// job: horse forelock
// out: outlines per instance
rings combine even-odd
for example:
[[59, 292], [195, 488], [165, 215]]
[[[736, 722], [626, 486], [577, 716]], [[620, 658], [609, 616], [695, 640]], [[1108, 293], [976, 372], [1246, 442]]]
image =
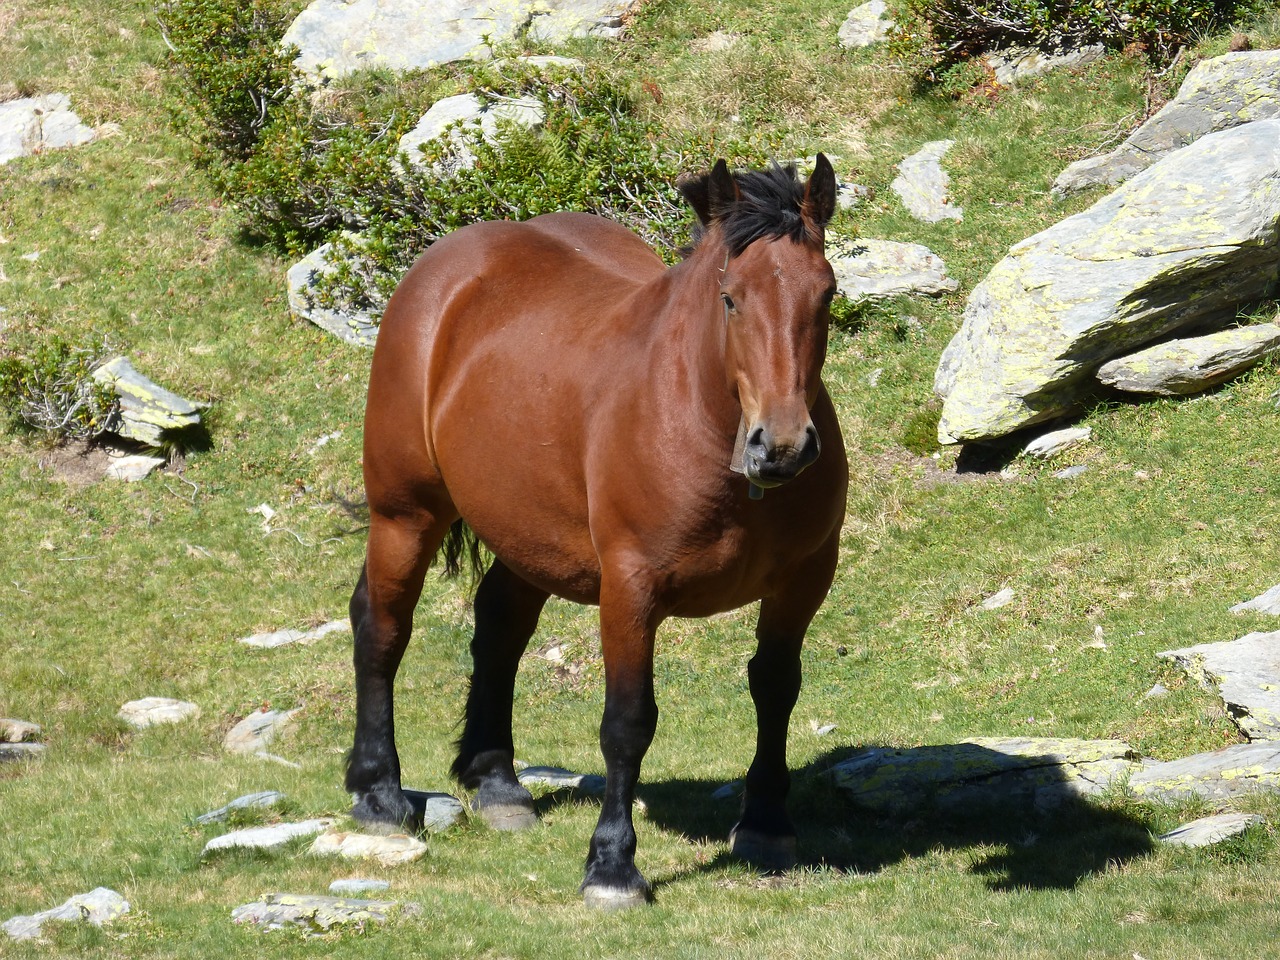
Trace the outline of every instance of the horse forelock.
[[695, 249], [713, 226], [717, 226], [731, 258], [739, 256], [753, 243], [761, 239], [789, 239], [796, 243], [819, 242], [824, 224], [817, 221], [805, 196], [805, 184], [798, 178], [795, 164], [778, 165], [775, 161], [765, 170], [736, 173], [734, 179], [739, 191], [738, 199], [711, 211], [711, 223], [707, 225], [700, 223], [695, 226], [691, 245], [682, 251], [686, 256]]

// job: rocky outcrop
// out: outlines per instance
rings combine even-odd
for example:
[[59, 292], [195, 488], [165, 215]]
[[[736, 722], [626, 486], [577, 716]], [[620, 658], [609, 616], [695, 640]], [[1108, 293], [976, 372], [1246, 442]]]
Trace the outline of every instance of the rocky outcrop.
[[851, 300], [886, 298], [904, 294], [940, 295], [957, 290], [958, 283], [948, 276], [945, 262], [923, 245], [868, 238], [860, 238], [850, 241], [830, 240], [826, 254], [835, 273], [840, 294]]
[[944, 400], [938, 436], [944, 442], [992, 439], [1068, 413], [1091, 388], [1095, 372], [1103, 364], [1184, 329], [1234, 320], [1238, 305], [1268, 296], [1280, 278], [1280, 120], [1265, 120], [1209, 135], [1159, 162], [1087, 210], [1014, 246], [970, 295], [961, 328], [945, 350], [935, 377], [935, 390]]
[[497, 143], [501, 123], [527, 128], [537, 127], [545, 119], [541, 101], [531, 97], [482, 99], [474, 94], [461, 94], [438, 100], [423, 116], [415, 127], [401, 138], [397, 150], [407, 158], [410, 167], [421, 167], [422, 146], [447, 134], [449, 157], [433, 165], [432, 171], [438, 175], [448, 175], [474, 166], [476, 159], [467, 142], [468, 134], [481, 137], [488, 143]]
[[838, 37], [841, 47], [859, 49], [884, 41], [896, 24], [888, 15], [888, 8], [885, 0], [870, 0], [850, 11], [838, 32]]
[[1060, 195], [1096, 186], [1117, 184], [1140, 172], [1165, 155], [1191, 143], [1207, 134], [1253, 121], [1280, 117], [1280, 49], [1230, 53], [1198, 64], [1186, 77], [1176, 97], [1128, 137], [1121, 146], [1102, 156], [1084, 159], [1068, 166], [1054, 183], [1053, 192]]
[[941, 159], [954, 143], [951, 139], [926, 143], [919, 151], [903, 160], [899, 165], [899, 174], [890, 185], [892, 191], [897, 194], [910, 213], [922, 222], [935, 223], [945, 219], [963, 220], [963, 210], [950, 202], [949, 191], [950, 177], [941, 167]]
[[1265, 633], [1252, 633], [1233, 641], [1201, 644], [1158, 654], [1179, 664], [1206, 689], [1216, 689], [1242, 732], [1252, 740], [1280, 740], [1280, 631]]
[[99, 887], [88, 893], [73, 896], [59, 906], [31, 915], [13, 917], [0, 925], [12, 940], [26, 940], [40, 937], [45, 924], [51, 922], [85, 922], [100, 927], [130, 912], [130, 904], [118, 893], [108, 888]]
[[999, 85], [1009, 87], [1057, 69], [1066, 69], [1085, 65], [1105, 56], [1105, 48], [1100, 44], [1093, 44], [1078, 49], [1055, 52], [1045, 52], [1033, 47], [1011, 47], [986, 54], [984, 58]]
[[1253, 826], [1263, 824], [1264, 818], [1255, 814], [1233, 813], [1224, 813], [1201, 818], [1182, 825], [1160, 836], [1159, 840], [1167, 844], [1195, 848], [1209, 846], [1244, 832]]
[[248, 925], [265, 931], [282, 929], [286, 927], [299, 927], [308, 933], [322, 933], [348, 925], [364, 926], [383, 923], [398, 913], [411, 911], [395, 902], [284, 893], [274, 893], [265, 896], [257, 901], [239, 906], [232, 911], [231, 918], [235, 923]]
[[1261, 791], [1280, 791], [1280, 743], [1258, 741], [1165, 762], [1149, 761], [1129, 777], [1127, 785], [1129, 791], [1139, 798], [1167, 802], [1181, 802], [1197, 797], [1217, 802], [1227, 801]]
[[1142, 394], [1169, 396], [1184, 396], [1201, 392], [1224, 382], [1255, 365], [1266, 356], [1280, 348], [1280, 323], [1267, 323], [1229, 329], [1205, 336], [1169, 341], [1102, 365], [1097, 374], [1099, 381], [1115, 389]]
[[355, 346], [373, 347], [382, 315], [378, 311], [342, 310], [321, 306], [316, 300], [317, 280], [336, 269], [328, 260], [333, 245], [327, 242], [304, 257], [286, 272], [289, 310], [295, 318], [312, 323]]
[[41, 96], [22, 98], [0, 103], [0, 166], [18, 157], [79, 145], [92, 141], [97, 135], [94, 129], [84, 125], [70, 107], [69, 97], [64, 94], [46, 94]]

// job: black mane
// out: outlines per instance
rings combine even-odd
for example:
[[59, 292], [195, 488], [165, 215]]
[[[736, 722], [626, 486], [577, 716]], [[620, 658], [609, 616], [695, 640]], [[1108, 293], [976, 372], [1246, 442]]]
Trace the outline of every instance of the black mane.
[[[773, 161], [768, 169], [732, 174], [739, 193], [738, 199], [706, 210], [700, 212], [699, 223], [694, 227], [692, 243], [686, 253], [696, 247], [710, 226], [718, 224], [731, 256], [738, 257], [751, 243], [763, 238], [778, 239], [787, 238], [800, 243], [809, 238], [813, 225], [806, 222], [803, 212], [805, 184], [798, 179], [795, 163], [781, 165]], [[681, 183], [681, 190], [694, 206], [699, 210], [698, 198], [705, 197], [710, 174]]]

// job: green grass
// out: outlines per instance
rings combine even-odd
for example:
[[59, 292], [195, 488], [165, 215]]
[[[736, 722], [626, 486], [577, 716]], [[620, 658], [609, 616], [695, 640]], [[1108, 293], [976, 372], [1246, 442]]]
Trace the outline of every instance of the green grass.
[[[668, 624], [658, 643], [659, 734], [644, 767], [639, 864], [657, 887], [657, 905], [622, 916], [587, 915], [576, 894], [596, 805], [548, 797], [539, 829], [510, 838], [471, 824], [431, 841], [429, 857], [408, 868], [350, 867], [289, 852], [199, 859], [212, 828], [193, 828], [191, 818], [243, 793], [275, 787], [290, 795], [289, 816], [344, 815], [341, 769], [354, 715], [346, 640], [265, 651], [241, 647], [239, 636], [341, 616], [362, 558], [360, 426], [369, 355], [288, 319], [281, 258], [241, 241], [233, 214], [214, 196], [167, 125], [160, 41], [147, 3], [21, 0], [0, 12], [0, 51], [19, 92], [67, 91], [87, 123], [121, 122], [117, 138], [0, 167], [0, 323], [14, 329], [94, 330], [128, 350], [139, 370], [188, 397], [209, 402], [210, 448], [137, 485], [69, 485], [49, 465], [58, 453], [18, 435], [0, 435], [0, 625], [0, 714], [42, 723], [49, 753], [41, 763], [0, 768], [0, 918], [43, 909], [100, 884], [125, 893], [135, 912], [109, 929], [53, 929], [50, 945], [4, 947], [5, 956], [367, 955], [517, 957], [1223, 957], [1267, 957], [1280, 917], [1280, 802], [1262, 798], [1245, 805], [1268, 819], [1241, 839], [1206, 853], [1158, 848], [1150, 837], [1209, 808], [1139, 805], [1120, 796], [1038, 817], [1008, 811], [881, 818], [848, 805], [820, 772], [860, 744], [923, 745], [999, 734], [1123, 738], [1148, 755], [1169, 759], [1239, 740], [1218, 702], [1154, 656], [1160, 650], [1271, 628], [1267, 618], [1226, 612], [1277, 581], [1275, 366], [1192, 401], [1100, 405], [1083, 416], [1095, 439], [1078, 453], [1044, 465], [1014, 459], [1006, 474], [956, 474], [956, 452], [925, 444], [936, 357], [958, 325], [964, 294], [1012, 244], [1091, 201], [1051, 202], [1047, 187], [1064, 164], [1093, 150], [1146, 107], [1142, 64], [1122, 58], [972, 103], [912, 93], [908, 78], [833, 43], [846, 7], [822, 0], [725, 4], [711, 0], [652, 0], [622, 46], [581, 45], [628, 80], [657, 84], [654, 117], [730, 139], [738, 125], [766, 126], [782, 157], [829, 149], [843, 175], [875, 187], [877, 198], [836, 225], [872, 236], [927, 243], [946, 260], [962, 291], [937, 302], [905, 300], [868, 312], [833, 336], [827, 378], [844, 423], [853, 480], [838, 580], [804, 648], [805, 684], [790, 738], [803, 868], [763, 878], [730, 860], [724, 838], [736, 812], [710, 792], [744, 774], [754, 725], [745, 681], [753, 612]], [[576, 674], [527, 657], [516, 694], [518, 753], [529, 762], [602, 772], [596, 739], [603, 680], [594, 612], [553, 602], [533, 647], [560, 643]], [[430, 581], [399, 683], [398, 728], [407, 785], [444, 790], [465, 687], [468, 607], [456, 586]], [[361, 935], [260, 935], [231, 925], [229, 910], [268, 891], [324, 891], [331, 879], [356, 873], [391, 878], [393, 896], [423, 903], [425, 913]], [[947, 164], [966, 221], [927, 226], [909, 221], [887, 189], [897, 161], [927, 139], [957, 139]], [[264, 703], [305, 709], [276, 751], [303, 764], [300, 770], [223, 756], [220, 738], [237, 718]], [[204, 712], [196, 723], [136, 733], [114, 717], [122, 702], [151, 694], [194, 699]], [[741, 49], [702, 57], [688, 43], [717, 29], [743, 34]], [[980, 599], [1007, 585], [1017, 593], [1011, 606], [982, 612]], [[1259, 47], [1280, 39], [1279, 16], [1253, 34]], [[252, 509], [265, 501], [280, 513], [268, 533]], [[1090, 469], [1070, 482], [1051, 473], [1075, 461]], [[1171, 695], [1141, 699], [1157, 680]], [[809, 721], [839, 725], [820, 739]], [[1101, 627], [1107, 649], [1087, 647]]]

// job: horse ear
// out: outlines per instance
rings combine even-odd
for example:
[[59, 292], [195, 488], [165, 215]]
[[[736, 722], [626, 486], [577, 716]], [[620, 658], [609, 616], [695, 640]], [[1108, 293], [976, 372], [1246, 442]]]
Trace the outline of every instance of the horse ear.
[[739, 199], [740, 195], [737, 185], [724, 160], [719, 159], [709, 174], [681, 178], [677, 183], [677, 188], [693, 208], [700, 222], [705, 226], [709, 226], [715, 218], [725, 207]]
[[824, 154], [818, 152], [813, 173], [806, 184], [803, 205], [806, 214], [818, 227], [824, 227], [831, 219], [835, 211], [837, 187], [835, 174], [831, 164]]

